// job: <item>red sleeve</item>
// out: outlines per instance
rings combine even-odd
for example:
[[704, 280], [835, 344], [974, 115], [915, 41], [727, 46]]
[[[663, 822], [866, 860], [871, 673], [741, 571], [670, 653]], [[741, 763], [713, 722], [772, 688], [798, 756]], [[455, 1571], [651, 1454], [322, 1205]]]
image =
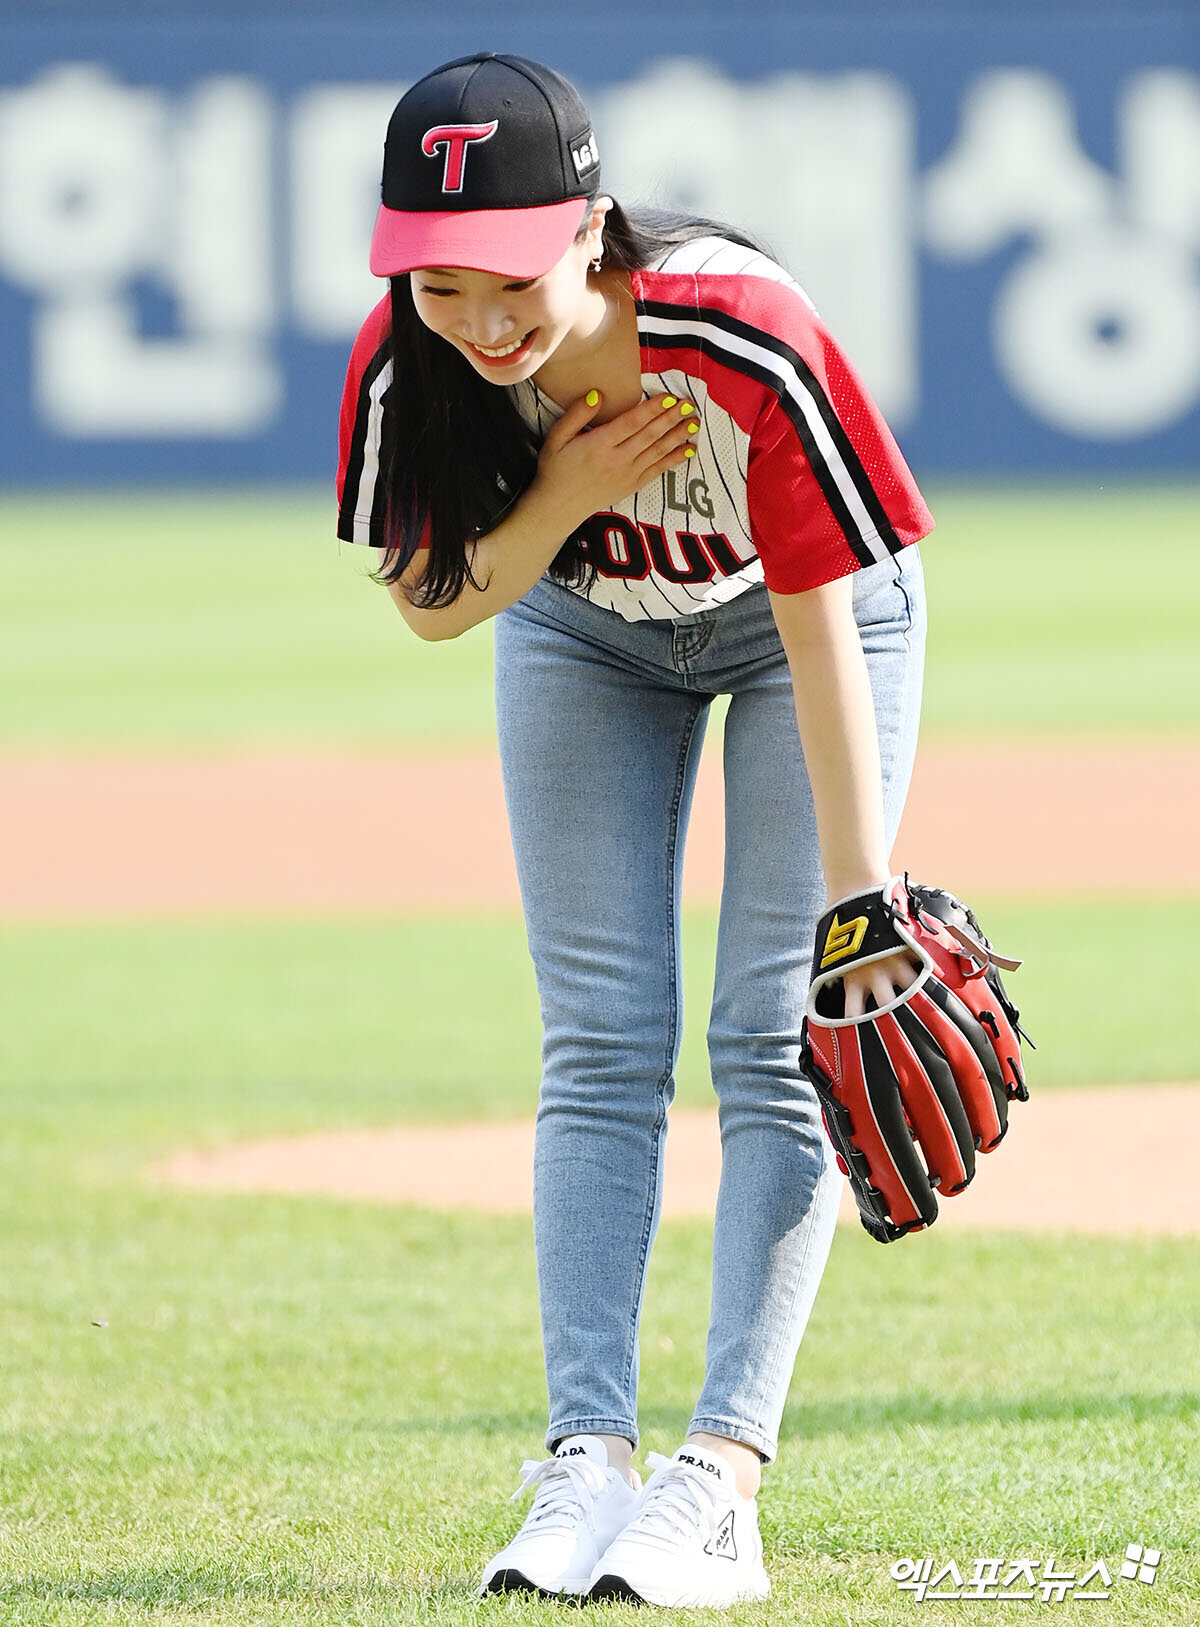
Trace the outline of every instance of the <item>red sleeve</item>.
[[342, 540], [384, 547], [385, 494], [379, 476], [379, 448], [385, 395], [391, 381], [390, 297], [386, 294], [364, 321], [352, 350], [341, 401], [337, 485], [338, 515], [337, 534]]
[[676, 330], [694, 329], [697, 350], [684, 363], [677, 348], [663, 351], [664, 365], [686, 365], [705, 381], [712, 399], [725, 408], [749, 437], [746, 483], [751, 532], [768, 587], [781, 594], [805, 591], [883, 559], [927, 535], [934, 522], [891, 433], [868, 391], [797, 285], [757, 275], [665, 274], [654, 277], [655, 312], [676, 312]]

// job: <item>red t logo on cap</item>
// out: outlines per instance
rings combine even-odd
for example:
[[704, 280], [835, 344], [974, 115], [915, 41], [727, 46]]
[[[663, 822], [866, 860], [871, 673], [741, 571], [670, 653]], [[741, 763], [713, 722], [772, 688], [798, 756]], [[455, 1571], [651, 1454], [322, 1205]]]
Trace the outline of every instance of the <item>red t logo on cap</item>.
[[442, 188], [443, 192], [462, 192], [467, 143], [487, 141], [498, 129], [498, 119], [485, 124], [444, 125], [433, 127], [424, 134], [421, 145], [422, 151], [427, 157], [435, 157], [438, 145], [447, 147]]

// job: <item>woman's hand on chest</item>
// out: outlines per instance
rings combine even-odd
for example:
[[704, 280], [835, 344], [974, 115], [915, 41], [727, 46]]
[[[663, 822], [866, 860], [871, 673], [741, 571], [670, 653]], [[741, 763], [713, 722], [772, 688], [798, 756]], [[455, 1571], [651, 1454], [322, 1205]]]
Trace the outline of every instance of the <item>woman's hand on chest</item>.
[[698, 422], [692, 403], [661, 395], [641, 400], [604, 422], [605, 397], [595, 389], [573, 401], [549, 432], [542, 446], [534, 489], [568, 535], [591, 514], [624, 499], [687, 460]]

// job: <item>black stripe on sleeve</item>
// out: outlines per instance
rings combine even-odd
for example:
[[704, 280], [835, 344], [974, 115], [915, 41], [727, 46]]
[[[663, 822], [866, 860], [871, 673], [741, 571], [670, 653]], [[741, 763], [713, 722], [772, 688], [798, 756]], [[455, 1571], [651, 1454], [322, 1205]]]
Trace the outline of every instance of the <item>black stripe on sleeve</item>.
[[[777, 376], [750, 359], [727, 351], [706, 337], [705, 346], [707, 354], [724, 365], [768, 387], [778, 396], [782, 408], [793, 425], [815, 477], [840, 529], [860, 565], [876, 564], [876, 556], [862, 539], [861, 531], [847, 507], [833, 474], [816, 445], [803, 414], [781, 389]], [[670, 334], [654, 333], [649, 337], [655, 348], [696, 348], [698, 335], [692, 334]]]
[[[646, 315], [691, 323], [702, 322], [776, 354], [793, 369], [813, 399], [855, 489], [881, 540], [891, 554], [899, 552], [902, 544], [844, 426], [819, 381], [803, 357], [778, 337], [719, 310], [707, 307], [695, 308], [645, 300], [640, 307]], [[664, 334], [651, 330], [642, 336], [654, 348], [701, 348], [732, 369], [770, 387], [778, 396], [782, 407], [795, 429], [822, 491], [860, 563], [875, 564], [877, 555], [864, 547], [861, 530], [848, 511], [829, 466], [817, 447], [801, 408], [787, 392], [782, 380], [761, 364], [714, 343], [711, 334]]]
[[[339, 511], [337, 534], [340, 540], [355, 542], [355, 525], [372, 404], [370, 391], [391, 357], [391, 343], [385, 343], [376, 351], [364, 373], [359, 387], [355, 421], [343, 487], [342, 502]], [[372, 546], [385, 547], [384, 532], [385, 506], [382, 501], [381, 484], [377, 476], [373, 497], [370, 524], [370, 538]]]

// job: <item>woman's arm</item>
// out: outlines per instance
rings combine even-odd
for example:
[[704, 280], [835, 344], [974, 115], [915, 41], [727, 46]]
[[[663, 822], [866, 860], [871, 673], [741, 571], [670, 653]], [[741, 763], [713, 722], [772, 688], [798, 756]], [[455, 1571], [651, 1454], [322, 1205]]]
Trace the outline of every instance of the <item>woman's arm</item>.
[[[875, 715], [866, 662], [852, 606], [853, 576], [848, 576], [798, 594], [771, 594], [769, 598], [791, 672], [799, 731], [813, 793], [828, 902], [880, 885], [891, 875], [883, 819], [883, 793]], [[902, 954], [851, 972], [846, 975], [847, 1016], [860, 1014], [867, 993], [874, 993], [878, 1004], [891, 999], [893, 985], [906, 988], [914, 976], [910, 962]]]
[[451, 604], [437, 608], [414, 605], [409, 596], [422, 580], [427, 554], [420, 550], [397, 582], [388, 583], [388, 590], [409, 628], [425, 640], [442, 640], [456, 637], [518, 601], [544, 573], [577, 523], [536, 480], [514, 506], [508, 516], [469, 549], [469, 562], [477, 587], [466, 581], [460, 595]]
[[503, 521], [469, 546], [469, 564], [478, 587], [467, 583], [453, 603], [437, 609], [414, 606], [409, 598], [425, 567], [420, 553], [389, 591], [408, 625], [424, 639], [436, 640], [454, 637], [514, 604], [536, 583], [572, 532], [616, 494], [633, 493], [684, 461], [689, 449], [689, 423], [675, 398], [651, 397], [596, 428], [587, 427], [601, 407], [598, 390], [572, 403], [549, 432], [541, 449], [536, 477]]

